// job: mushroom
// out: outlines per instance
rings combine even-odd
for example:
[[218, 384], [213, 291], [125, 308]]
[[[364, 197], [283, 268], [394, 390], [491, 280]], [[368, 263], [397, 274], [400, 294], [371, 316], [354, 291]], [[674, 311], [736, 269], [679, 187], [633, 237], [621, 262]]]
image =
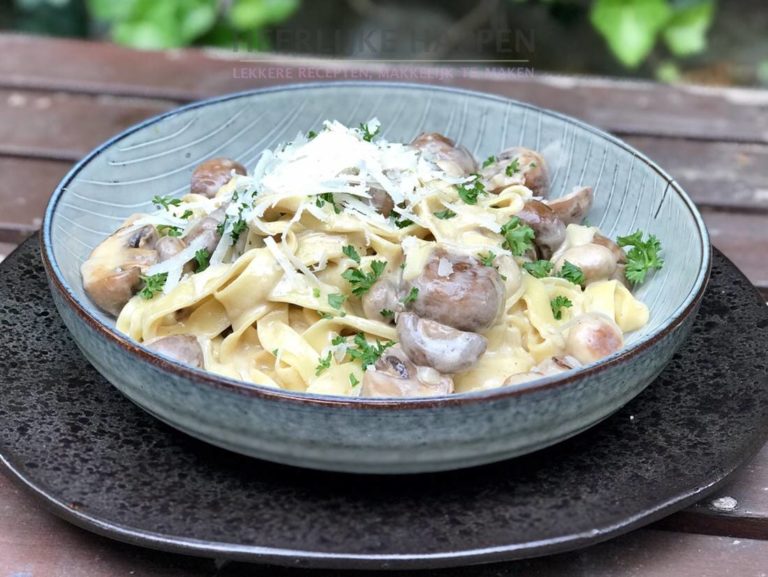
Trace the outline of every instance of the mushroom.
[[557, 199], [545, 201], [547, 205], [551, 208], [557, 218], [559, 218], [565, 225], [572, 224], [580, 224], [588, 213], [592, 205], [593, 197], [593, 191], [591, 187], [579, 187], [569, 194]]
[[514, 184], [522, 184], [531, 190], [535, 196], [546, 198], [548, 193], [549, 179], [546, 164], [543, 157], [538, 153], [530, 149], [522, 147], [513, 147], [500, 153], [495, 160], [481, 170], [481, 176], [487, 183], [486, 188], [489, 192], [496, 193]]
[[366, 317], [372, 320], [379, 320], [385, 322], [389, 322], [393, 319], [381, 315], [381, 310], [388, 310], [393, 312], [401, 310], [401, 305], [398, 299], [397, 288], [394, 279], [390, 277], [380, 279], [372, 286], [370, 290], [363, 295], [362, 300], [363, 311]]
[[504, 380], [503, 386], [519, 384], [547, 376], [553, 375], [580, 367], [582, 365], [575, 358], [567, 356], [556, 356], [545, 360], [540, 363], [528, 372], [522, 373], [518, 373], [511, 375]]
[[454, 141], [438, 133], [422, 133], [411, 142], [411, 146], [420, 150], [441, 169], [449, 175], [457, 177], [464, 176], [477, 172], [478, 168], [476, 161], [472, 155], [464, 146], [456, 145]]
[[609, 249], [613, 254], [617, 264], [616, 268], [612, 275], [608, 278], [611, 280], [616, 280], [623, 284], [625, 287], [631, 290], [632, 287], [626, 277], [626, 270], [627, 256], [623, 249], [616, 244], [615, 242], [599, 233], [596, 233], [592, 242], [597, 245], [603, 246]]
[[477, 331], [487, 329], [495, 322], [505, 297], [505, 286], [496, 268], [484, 266], [475, 257], [452, 254], [443, 249], [438, 249], [433, 252], [421, 274], [409, 282], [403, 288], [404, 294], [410, 294], [413, 288], [419, 290], [416, 299], [407, 306], [420, 317], [433, 320], [456, 329], [468, 331]]
[[211, 198], [216, 195], [220, 188], [231, 180], [233, 171], [237, 174], [246, 175], [247, 171], [243, 165], [235, 161], [228, 158], [214, 158], [205, 161], [196, 167], [192, 175], [191, 184], [191, 193], [198, 194]]
[[176, 237], [166, 236], [160, 238], [155, 245], [158, 257], [158, 262], [163, 262], [173, 257], [186, 248], [186, 243], [183, 239]]
[[224, 222], [226, 218], [226, 206], [222, 206], [205, 217], [199, 220], [194, 224], [190, 228], [184, 238], [188, 245], [192, 243], [191, 242], [201, 236], [205, 236], [206, 242], [204, 247], [209, 253], [213, 252], [221, 239], [221, 235], [218, 229], [220, 224]]
[[443, 375], [431, 367], [418, 367], [410, 360], [399, 345], [395, 345], [386, 351], [376, 362], [373, 370], [368, 370], [364, 373], [360, 394], [364, 397], [409, 397], [447, 395], [454, 391], [454, 383], [450, 376]]
[[586, 284], [599, 280], [605, 280], [611, 278], [616, 271], [618, 264], [614, 255], [611, 250], [601, 245], [592, 243], [572, 247], [564, 251], [557, 260], [555, 264], [555, 271], [560, 272], [566, 261], [580, 268], [584, 274]]
[[141, 274], [159, 260], [155, 246], [158, 237], [156, 229], [148, 224], [137, 229], [130, 223], [138, 217], [133, 217], [122, 227], [98, 245], [81, 267], [84, 291], [98, 307], [114, 316], [118, 316], [124, 306], [141, 286]]
[[178, 362], [197, 368], [203, 368], [204, 360], [202, 349], [198, 341], [194, 336], [188, 335], [174, 335], [161, 338], [145, 343], [146, 347], [151, 350]]
[[473, 366], [484, 353], [487, 347], [487, 340], [482, 336], [476, 333], [457, 330], [429, 319], [423, 319], [412, 313], [401, 313], [397, 322], [397, 331], [401, 347], [412, 361], [418, 365], [429, 366], [442, 373], [454, 373], [464, 371]]
[[583, 314], [575, 319], [566, 340], [566, 353], [576, 359], [583, 364], [589, 364], [620, 350], [623, 345], [623, 333], [614, 320], [603, 314], [594, 312]]
[[566, 235], [566, 226], [557, 216], [550, 206], [538, 200], [531, 199], [524, 203], [523, 209], [515, 215], [534, 230], [534, 242], [542, 258], [549, 259], [552, 255], [564, 242]]
[[371, 196], [370, 203], [375, 209], [385, 217], [389, 217], [394, 207], [394, 203], [392, 199], [386, 191], [378, 187], [372, 186], [369, 191]]

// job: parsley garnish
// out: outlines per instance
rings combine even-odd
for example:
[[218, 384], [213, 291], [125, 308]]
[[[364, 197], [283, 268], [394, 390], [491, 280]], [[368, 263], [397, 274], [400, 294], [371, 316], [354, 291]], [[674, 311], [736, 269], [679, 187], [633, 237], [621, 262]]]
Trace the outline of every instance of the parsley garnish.
[[334, 199], [333, 193], [327, 192], [329, 193], [323, 193], [316, 196], [316, 206], [322, 208], [326, 203], [330, 204], [333, 208], [334, 212], [337, 214], [341, 213], [341, 208], [336, 203]]
[[315, 298], [319, 298], [321, 296], [321, 292], [319, 288], [313, 288], [313, 295]]
[[520, 170], [518, 158], [514, 158], [507, 166], [505, 172], [507, 176], [512, 176]]
[[197, 250], [194, 257], [197, 264], [196, 272], [201, 272], [208, 268], [209, 264], [210, 254], [206, 248], [202, 248]]
[[168, 273], [159, 273], [154, 275], [148, 276], [141, 275], [140, 279], [144, 282], [144, 286], [138, 294], [142, 298], [146, 300], [152, 299], [155, 294], [162, 291], [167, 279]]
[[401, 229], [411, 225], [415, 223], [412, 220], [408, 219], [403, 219], [399, 220], [398, 218], [393, 215], [391, 218], [396, 226]]
[[566, 296], [559, 295], [550, 301], [550, 303], [554, 318], [557, 320], [561, 320], [562, 316], [562, 310], [565, 308], [569, 308], [573, 306], [573, 304]]
[[277, 348], [276, 348], [271, 351], [274, 356], [277, 357], [279, 353], [279, 349]]
[[386, 266], [386, 262], [375, 260], [371, 262], [371, 273], [366, 273], [358, 268], [351, 268], [344, 271], [341, 276], [352, 285], [352, 293], [357, 296], [361, 296], [370, 290], [371, 286], [377, 281], [383, 272]]
[[178, 207], [181, 203], [180, 199], [167, 196], [154, 196], [152, 200], [152, 204], [158, 208], [163, 208], [169, 210], [170, 206]]
[[510, 220], [501, 227], [501, 233], [505, 240], [502, 245], [503, 248], [509, 250], [516, 256], [520, 256], [533, 247], [534, 233], [533, 229], [529, 226], [523, 223], [519, 217], [513, 216]]
[[349, 380], [352, 387], [354, 387], [361, 383], [360, 382], [358, 378], [352, 373], [350, 373], [349, 376]]
[[331, 364], [332, 353], [330, 350], [325, 357], [319, 357], [319, 361], [316, 367], [315, 371], [315, 375], [318, 376], [323, 372], [329, 368]]
[[314, 139], [317, 135], [317, 132], [313, 130], [310, 130], [307, 134], [307, 139], [310, 140]]
[[333, 318], [333, 315], [329, 313], [320, 311], [317, 311], [319, 316], [323, 319], [324, 319], [328, 320]]
[[542, 278], [550, 276], [554, 264], [548, 260], [538, 260], [534, 262], [527, 262], [523, 264], [523, 268], [532, 276], [536, 278]]
[[361, 261], [360, 255], [353, 245], [347, 245], [342, 248], [342, 253], [354, 261], [359, 264]]
[[558, 273], [558, 276], [576, 285], [584, 285], [586, 281], [582, 269], [566, 260]]
[[380, 131], [380, 126], [376, 127], [375, 131], [371, 132], [368, 123], [362, 123], [359, 125], [359, 129], [362, 134], [362, 138], [367, 142], [372, 142], [373, 138], [377, 136]]
[[408, 294], [403, 298], [402, 302], [407, 305], [408, 304], [414, 302], [417, 298], [419, 293], [419, 289], [415, 287], [411, 287], [411, 288]]
[[193, 214], [193, 211], [189, 209], [188, 209], [184, 211], [184, 213], [179, 217], [182, 219], [186, 220], [190, 218]]
[[183, 233], [183, 229], [179, 227], [168, 225], [159, 225], [156, 227], [158, 232], [161, 236], [177, 237], [181, 237]]
[[235, 244], [238, 240], [241, 234], [247, 229], [247, 225], [244, 219], [240, 217], [232, 226], [230, 233], [232, 240], [232, 244]]
[[494, 262], [496, 255], [492, 251], [488, 251], [487, 255], [481, 253], [477, 255], [483, 265], [489, 267], [494, 267]]
[[644, 281], [648, 272], [654, 269], [660, 269], [664, 266], [664, 261], [659, 255], [661, 248], [660, 242], [655, 235], [649, 235], [647, 240], [643, 241], [643, 232], [638, 230], [630, 236], [617, 237], [617, 244], [621, 247], [632, 246], [627, 255], [627, 263], [625, 273], [627, 280], [634, 284], [640, 284]]
[[345, 300], [346, 300], [346, 296], [342, 294], [329, 294], [327, 298], [329, 305], [333, 308], [339, 310], [342, 306]]
[[456, 216], [455, 212], [449, 209], [446, 209], [441, 211], [435, 212], [433, 213], [435, 217], [439, 219], [446, 220], [452, 218]]
[[382, 317], [390, 319], [394, 317], [394, 311], [387, 309], [382, 309], [379, 313]]
[[464, 184], [457, 185], [458, 196], [467, 204], [473, 205], [477, 204], [478, 195], [486, 193], [485, 187], [476, 175], [475, 180], [470, 183], [470, 187]]
[[335, 336], [331, 341], [332, 345], [337, 346], [342, 344], [346, 341], [345, 337], [344, 337], [340, 335]]
[[217, 233], [219, 236], [223, 236], [229, 217], [230, 216], [225, 216], [224, 220], [216, 226]]
[[363, 370], [369, 365], [373, 365], [380, 357], [386, 349], [394, 345], [395, 341], [388, 341], [383, 343], [377, 339], [375, 346], [368, 343], [362, 333], [357, 333], [353, 340], [356, 348], [348, 348], [348, 352], [352, 359], [361, 361]]
[[485, 168], [491, 165], [496, 162], [496, 157], [492, 155], [491, 155], [483, 162], [482, 167]]

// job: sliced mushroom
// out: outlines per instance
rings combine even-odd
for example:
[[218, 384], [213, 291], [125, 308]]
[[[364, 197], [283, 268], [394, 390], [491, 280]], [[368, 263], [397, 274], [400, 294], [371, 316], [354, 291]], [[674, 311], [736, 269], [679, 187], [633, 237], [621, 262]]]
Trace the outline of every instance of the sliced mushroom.
[[516, 216], [532, 228], [535, 234], [534, 243], [539, 251], [541, 258], [549, 259], [552, 255], [562, 244], [566, 237], [566, 229], [565, 225], [548, 205], [538, 200], [531, 199], [526, 202], [523, 208]]
[[418, 367], [410, 360], [398, 344], [389, 349], [379, 358], [374, 366], [375, 370], [367, 370], [363, 377], [361, 389], [361, 397], [409, 397], [447, 395], [454, 391], [454, 383], [450, 376], [443, 375], [434, 369], [427, 367]]
[[205, 161], [196, 167], [193, 173], [191, 181], [191, 193], [198, 194], [211, 198], [216, 195], [220, 188], [231, 180], [233, 171], [237, 174], [246, 175], [247, 171], [243, 165], [229, 158], [215, 158]]
[[450, 176], [465, 176], [477, 172], [478, 168], [476, 161], [472, 155], [464, 146], [456, 145], [454, 141], [438, 133], [422, 133], [411, 142], [411, 146], [420, 150], [439, 167]]
[[392, 212], [394, 207], [394, 203], [392, 199], [386, 191], [377, 187], [371, 187], [369, 191], [371, 196], [370, 203], [379, 213], [388, 218]]
[[213, 252], [221, 239], [221, 235], [218, 230], [219, 225], [225, 221], [226, 215], [226, 207], [222, 206], [205, 217], [199, 220], [194, 224], [190, 228], [184, 238], [188, 245], [192, 243], [191, 242], [199, 237], [204, 236], [206, 240], [204, 247], [209, 253]]
[[394, 279], [390, 277], [379, 279], [362, 298], [362, 305], [365, 316], [372, 320], [379, 320], [385, 322], [391, 322], [393, 317], [386, 317], [381, 315], [381, 310], [388, 310], [394, 312], [401, 310], [401, 304], [398, 299], [398, 293], [396, 283]]
[[442, 373], [453, 373], [465, 371], [475, 364], [485, 351], [487, 347], [487, 340], [482, 336], [472, 332], [461, 331], [428, 319], [422, 319], [412, 313], [401, 313], [397, 322], [397, 331], [401, 346], [411, 360], [418, 365], [429, 366]]
[[505, 379], [503, 386], [519, 384], [547, 376], [558, 374], [573, 369], [577, 368], [582, 365], [574, 358], [566, 356], [556, 356], [545, 360], [529, 371], [524, 373], [518, 373], [511, 375]]
[[173, 336], [163, 337], [146, 343], [146, 347], [155, 352], [181, 363], [197, 368], [203, 368], [204, 360], [202, 349], [198, 341], [194, 336], [188, 335], [175, 335]]
[[543, 157], [533, 150], [522, 147], [513, 147], [500, 153], [493, 162], [483, 168], [480, 173], [487, 184], [486, 188], [489, 192], [497, 193], [511, 185], [522, 184], [531, 190], [535, 196], [544, 198], [548, 195], [549, 179], [546, 164]]
[[565, 225], [574, 224], [580, 224], [584, 219], [592, 206], [593, 196], [593, 192], [591, 187], [580, 187], [569, 194], [560, 198], [546, 201], [546, 204], [551, 208], [554, 213]]
[[159, 260], [155, 247], [158, 237], [155, 227], [148, 225], [137, 229], [130, 224], [134, 218], [98, 245], [81, 267], [84, 291], [98, 307], [113, 316], [117, 316], [141, 285], [141, 274]]
[[610, 279], [617, 269], [617, 262], [614, 254], [609, 249], [604, 246], [593, 243], [572, 247], [564, 251], [555, 264], [555, 271], [559, 273], [566, 261], [580, 268], [584, 274], [586, 284], [599, 280], [605, 280]]
[[589, 364], [614, 353], [621, 349], [623, 345], [623, 335], [621, 330], [612, 319], [600, 313], [587, 313], [576, 318], [570, 329], [566, 342], [566, 352], [583, 364]]
[[431, 255], [422, 273], [403, 287], [403, 291], [407, 296], [413, 287], [419, 290], [416, 299], [407, 306], [419, 316], [460, 330], [477, 331], [486, 329], [495, 323], [504, 300], [505, 292], [504, 284], [497, 271], [492, 267], [483, 266], [475, 257], [452, 254], [443, 249], [437, 249]]

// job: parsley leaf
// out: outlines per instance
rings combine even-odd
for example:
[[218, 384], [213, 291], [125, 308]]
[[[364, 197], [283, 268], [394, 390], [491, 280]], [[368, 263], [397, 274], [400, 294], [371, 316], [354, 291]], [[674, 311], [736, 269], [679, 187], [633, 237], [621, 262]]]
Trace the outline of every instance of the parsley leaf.
[[327, 203], [331, 205], [333, 209], [336, 214], [340, 214], [342, 209], [336, 203], [334, 198], [333, 193], [327, 192], [329, 193], [323, 193], [316, 196], [316, 200], [315, 202], [317, 207], [322, 208]]
[[144, 286], [138, 294], [142, 298], [146, 300], [152, 299], [155, 294], [162, 291], [167, 279], [168, 273], [159, 273], [149, 276], [141, 275], [140, 279], [144, 282]]
[[372, 133], [367, 123], [362, 123], [359, 125], [359, 129], [362, 134], [362, 138], [367, 142], [371, 142], [380, 132], [380, 126], [377, 126]]
[[394, 317], [394, 311], [393, 311], [389, 309], [383, 309], [379, 311], [379, 313], [382, 317], [390, 319]]
[[412, 220], [408, 219], [399, 219], [395, 216], [393, 215], [389, 218], [391, 218], [396, 226], [401, 229], [411, 225], [415, 223]]
[[584, 274], [581, 268], [566, 260], [559, 271], [557, 276], [566, 280], [574, 284], [583, 286], [586, 283]]
[[177, 207], [181, 204], [181, 199], [175, 198], [168, 196], [159, 196], [155, 195], [152, 200], [152, 204], [158, 208], [163, 208], [167, 210], [172, 206]]
[[335, 336], [331, 341], [332, 345], [336, 346], [340, 345], [346, 341], [345, 337], [344, 337], [340, 335]]
[[159, 225], [156, 227], [158, 232], [161, 236], [177, 237], [181, 237], [183, 233], [183, 229], [179, 227], [168, 225]]
[[190, 218], [193, 214], [193, 211], [189, 209], [188, 209], [184, 211], [184, 213], [179, 217], [182, 219], [186, 220]]
[[374, 365], [386, 349], [394, 345], [395, 341], [388, 341], [383, 343], [377, 339], [376, 345], [369, 344], [362, 333], [357, 333], [353, 340], [355, 346], [348, 348], [348, 353], [352, 359], [361, 361], [363, 370], [370, 365]]
[[202, 248], [197, 250], [194, 257], [197, 264], [196, 272], [201, 272], [208, 268], [209, 264], [210, 254], [206, 248]]
[[511, 177], [520, 170], [519, 161], [517, 157], [508, 164], [505, 171], [506, 175]]
[[473, 205], [477, 204], [478, 196], [487, 192], [481, 181], [476, 176], [475, 180], [467, 184], [461, 184], [457, 186], [457, 191], [459, 196], [466, 204]]
[[333, 315], [329, 313], [320, 311], [317, 311], [318, 315], [323, 319], [328, 320], [333, 318]]
[[566, 296], [559, 295], [550, 301], [550, 303], [554, 318], [557, 320], [562, 320], [562, 310], [565, 308], [569, 308], [573, 306], [573, 303]]
[[366, 293], [379, 278], [383, 272], [386, 266], [386, 262], [375, 260], [371, 262], [371, 272], [367, 273], [358, 268], [351, 268], [344, 271], [341, 276], [352, 285], [352, 293], [357, 296], [361, 296]]
[[519, 217], [514, 216], [501, 227], [501, 233], [505, 240], [502, 244], [503, 248], [509, 250], [516, 256], [520, 256], [533, 247], [534, 233], [533, 229], [524, 223]]
[[402, 300], [403, 304], [408, 304], [414, 302], [418, 297], [419, 289], [415, 287], [411, 287], [409, 293]]
[[332, 356], [332, 352], [329, 350], [325, 357], [319, 357], [319, 361], [316, 367], [315, 371], [315, 375], [318, 376], [330, 367], [331, 363]]
[[534, 262], [527, 262], [523, 264], [523, 268], [532, 276], [536, 278], [542, 278], [550, 276], [554, 264], [548, 260], [538, 260]]
[[491, 165], [496, 162], [496, 157], [492, 155], [491, 155], [483, 162], [482, 167], [485, 168]]
[[223, 235], [229, 218], [229, 216], [225, 216], [224, 220], [220, 223], [217, 225], [216, 230], [218, 235], [221, 236]]
[[313, 296], [318, 299], [321, 295], [321, 293], [320, 289], [315, 287], [312, 292], [313, 292]]
[[489, 252], [485, 254], [481, 253], [477, 255], [483, 265], [489, 267], [494, 267], [494, 262], [496, 255], [491, 251], [487, 251]]
[[352, 373], [350, 373], [349, 376], [349, 380], [352, 387], [354, 387], [361, 383], [360, 382], [358, 378]]
[[345, 300], [346, 300], [346, 296], [342, 294], [329, 294], [327, 298], [330, 306], [335, 309], [339, 310], [342, 306]]
[[232, 244], [234, 244], [238, 241], [241, 234], [247, 229], [247, 225], [245, 219], [239, 218], [232, 226], [230, 233], [232, 240]]
[[313, 130], [310, 130], [306, 135], [308, 140], [312, 140], [313, 139], [317, 136], [317, 132]]
[[353, 245], [347, 245], [342, 248], [342, 253], [354, 261], [359, 264], [361, 261], [360, 255]]
[[625, 273], [627, 280], [634, 284], [639, 284], [645, 281], [647, 273], [655, 269], [657, 270], [662, 268], [664, 264], [664, 260], [659, 256], [661, 249], [661, 243], [655, 235], [648, 235], [648, 240], [643, 240], [643, 232], [638, 230], [630, 236], [617, 237], [617, 244], [621, 247], [631, 246], [632, 247], [627, 254], [627, 263]]
[[435, 212], [433, 213], [436, 218], [444, 220], [450, 219], [456, 216], [455, 212], [449, 209], [446, 209], [441, 211]]

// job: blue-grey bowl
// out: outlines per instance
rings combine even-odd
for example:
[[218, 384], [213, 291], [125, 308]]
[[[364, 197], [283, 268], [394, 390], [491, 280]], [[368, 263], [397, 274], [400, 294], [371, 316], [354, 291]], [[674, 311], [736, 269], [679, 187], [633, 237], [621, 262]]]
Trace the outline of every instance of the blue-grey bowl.
[[[461, 468], [513, 457], [550, 445], [590, 427], [635, 397], [656, 377], [685, 338], [703, 294], [710, 267], [711, 253], [705, 225], [689, 197], [665, 171], [622, 141], [577, 120], [533, 106], [486, 94], [420, 85], [372, 83], [332, 83], [281, 87], [241, 93], [195, 103], [162, 115], [130, 128], [94, 150], [65, 177], [50, 199], [43, 225], [43, 259], [57, 309], [87, 359], [128, 398], [161, 420], [209, 443], [268, 460], [310, 468], [367, 473], [408, 473]], [[579, 370], [511, 387], [444, 397], [400, 400], [337, 397], [282, 391], [220, 377], [164, 359], [115, 331], [114, 321], [100, 312], [84, 294], [78, 269], [93, 247], [112, 232], [130, 213], [150, 210], [152, 196], [184, 192], [195, 165], [212, 156], [231, 156], [251, 168], [261, 151], [332, 118], [354, 126], [375, 116], [381, 120], [385, 138], [404, 141], [423, 131], [438, 131], [464, 144], [480, 159], [514, 144], [542, 151], [551, 166], [552, 196], [562, 195], [581, 183], [594, 187], [595, 203], [588, 219], [611, 237], [641, 229], [656, 234], [665, 248], [665, 267], [637, 291], [652, 313], [648, 326], [628, 336], [626, 347], [615, 355]]]

